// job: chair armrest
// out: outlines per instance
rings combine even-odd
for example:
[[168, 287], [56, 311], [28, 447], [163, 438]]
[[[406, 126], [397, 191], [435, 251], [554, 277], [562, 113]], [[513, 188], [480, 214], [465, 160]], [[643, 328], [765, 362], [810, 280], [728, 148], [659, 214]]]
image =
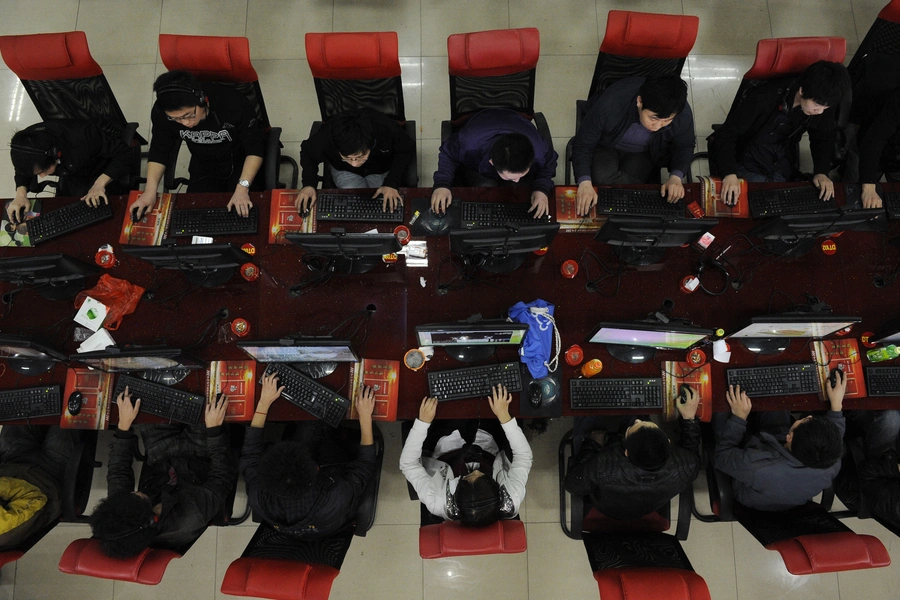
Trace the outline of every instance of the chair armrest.
[[441, 121], [441, 143], [445, 142], [453, 133], [451, 121]]
[[102, 465], [95, 460], [97, 440], [97, 431], [85, 431], [82, 435], [82, 439], [76, 444], [67, 462], [63, 482], [61, 502], [62, 514], [61, 519], [66, 522], [79, 522], [87, 519], [82, 516], [86, 507], [90, 493], [93, 476], [93, 470]]
[[[558, 452], [558, 479], [560, 526], [567, 537], [578, 540], [582, 539], [584, 507], [582, 496], [567, 494], [564, 484], [566, 475], [574, 454], [573, 430], [569, 429], [560, 441]], [[570, 499], [570, 513], [567, 513], [566, 504], [567, 495]]]
[[694, 502], [693, 493], [693, 481], [689, 486], [679, 494], [679, 503], [678, 518], [675, 535], [677, 540], [683, 541], [688, 538], [692, 514], [694, 510], [693, 506]]
[[572, 151], [575, 137], [573, 136], [567, 141], [565, 150], [564, 165], [565, 172], [564, 173], [564, 182], [566, 186], [573, 185], [574, 175], [574, 168], [572, 162]]
[[278, 181], [280, 162], [280, 153], [282, 146], [280, 139], [282, 129], [278, 127], [271, 127], [266, 136], [266, 145], [264, 161], [264, 177], [266, 190], [283, 189], [285, 186]]
[[[413, 188], [418, 186], [419, 177], [418, 174], [418, 147], [409, 166], [405, 178], [405, 186]], [[406, 121], [404, 125], [404, 129], [406, 133], [412, 140], [417, 141], [417, 129], [415, 121]]]
[[717, 470], [711, 464], [710, 469], [713, 473], [713, 475], [719, 495], [719, 518], [723, 521], [731, 521], [735, 520], [734, 513], [734, 496], [731, 477]]
[[381, 473], [385, 446], [383, 435], [377, 425], [373, 422], [373, 429], [376, 458], [375, 469], [373, 475], [366, 488], [357, 511], [355, 534], [364, 538], [374, 523], [376, 514], [378, 493], [380, 486]]
[[549, 146], [552, 151], [553, 149], [553, 142], [550, 130], [545, 117], [542, 112], [535, 112], [533, 118], [536, 127], [541, 136]]
[[588, 101], [586, 100], [576, 100], [576, 126], [575, 128], [576, 134], [581, 125], [582, 122], [587, 113]]

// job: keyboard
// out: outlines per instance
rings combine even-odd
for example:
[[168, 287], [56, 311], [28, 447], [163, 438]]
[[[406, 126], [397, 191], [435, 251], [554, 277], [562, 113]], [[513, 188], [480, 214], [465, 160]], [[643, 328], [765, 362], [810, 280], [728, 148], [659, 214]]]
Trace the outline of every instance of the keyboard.
[[0, 421], [36, 418], [40, 417], [53, 416], [59, 417], [62, 411], [60, 392], [60, 385], [49, 386], [0, 391]]
[[811, 363], [783, 365], [760, 367], [727, 369], [727, 385], [740, 385], [742, 390], [750, 397], [797, 395], [806, 394], [816, 394], [820, 391], [819, 380], [816, 365]]
[[211, 208], [176, 209], [172, 211], [169, 233], [171, 237], [206, 236], [212, 236], [238, 234], [256, 234], [258, 227], [258, 212], [256, 207], [251, 208], [247, 217], [240, 216], [235, 209], [230, 211], [223, 207]]
[[461, 223], [463, 228], [486, 227], [502, 227], [507, 223], [512, 223], [516, 225], [542, 223], [550, 223], [550, 217], [546, 215], [538, 220], [533, 217], [534, 213], [529, 213], [530, 202], [509, 203], [489, 202], [463, 202], [461, 206]]
[[869, 366], [865, 368], [865, 379], [869, 396], [900, 396], [900, 367], [896, 366]]
[[26, 222], [28, 233], [31, 243], [35, 245], [112, 217], [113, 211], [110, 205], [102, 203], [97, 207], [91, 207], [87, 203], [79, 201], [41, 214], [37, 217]]
[[595, 377], [583, 379], [576, 378], [570, 379], [570, 401], [572, 409], [657, 409], [662, 408], [662, 378], [601, 378]]
[[888, 192], [883, 194], [882, 195], [883, 205], [887, 212], [888, 217], [893, 220], [897, 220], [900, 219], [900, 192]]
[[399, 205], [392, 211], [382, 212], [382, 199], [374, 199], [369, 195], [355, 195], [318, 193], [315, 208], [315, 217], [317, 221], [349, 221], [372, 222], [403, 223], [403, 206]]
[[642, 189], [606, 188], [600, 187], [598, 191], [598, 198], [596, 209], [596, 215], [622, 214], [679, 217], [685, 217], [685, 207], [683, 201], [671, 203], [661, 196], [658, 189]]
[[750, 192], [748, 200], [752, 219], [759, 219], [778, 216], [785, 214], [798, 214], [828, 212], [837, 210], [836, 202], [833, 196], [828, 201], [824, 201], [819, 198], [820, 191], [813, 186], [800, 187]]
[[115, 402], [121, 392], [128, 386], [133, 401], [141, 399], [140, 411], [158, 416], [173, 421], [194, 425], [199, 423], [203, 412], [205, 397], [175, 389], [171, 387], [126, 375], [119, 375], [112, 397], [111, 401]]
[[351, 405], [350, 401], [286, 364], [282, 363], [269, 363], [265, 371], [264, 376], [275, 372], [278, 377], [278, 385], [285, 387], [281, 397], [335, 428], [339, 426]]
[[443, 401], [486, 396], [490, 395], [492, 387], [497, 384], [503, 384], [509, 392], [517, 392], [522, 390], [520, 363], [516, 362], [509, 362], [441, 371], [432, 371], [427, 374], [429, 391], [429, 396], [436, 397], [439, 401]]

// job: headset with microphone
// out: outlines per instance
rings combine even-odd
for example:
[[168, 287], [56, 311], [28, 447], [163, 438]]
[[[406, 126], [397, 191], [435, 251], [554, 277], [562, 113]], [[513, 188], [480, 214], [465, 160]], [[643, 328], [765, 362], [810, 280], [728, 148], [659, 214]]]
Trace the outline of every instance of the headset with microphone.
[[173, 82], [162, 86], [156, 91], [157, 97], [161, 94], [174, 93], [184, 93], [189, 94], [195, 97], [197, 101], [197, 105], [201, 107], [206, 107], [207, 103], [207, 98], [199, 86], [195, 87], [186, 83]]

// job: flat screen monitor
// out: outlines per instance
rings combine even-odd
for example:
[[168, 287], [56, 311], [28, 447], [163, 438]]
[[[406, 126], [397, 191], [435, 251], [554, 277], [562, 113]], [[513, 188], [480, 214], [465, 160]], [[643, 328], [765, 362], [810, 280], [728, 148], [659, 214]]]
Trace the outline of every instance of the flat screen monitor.
[[704, 340], [715, 331], [689, 325], [657, 322], [629, 322], [623, 323], [601, 322], [587, 338], [587, 343], [604, 343], [611, 355], [616, 359], [635, 364], [653, 358], [656, 349], [669, 350], [685, 350]]
[[329, 260], [321, 269], [337, 275], [365, 273], [375, 267], [384, 255], [399, 252], [402, 246], [393, 233], [347, 233], [342, 229], [334, 229], [326, 233], [290, 233], [285, 238], [304, 249], [307, 254], [322, 256]]
[[73, 297], [84, 288], [86, 278], [104, 272], [99, 266], [83, 262], [63, 254], [52, 254], [0, 259], [0, 281], [6, 281], [22, 287], [32, 287], [41, 295], [49, 299], [67, 299]]
[[862, 209], [836, 210], [819, 213], [803, 214], [789, 214], [776, 217], [751, 230], [748, 234], [765, 240], [769, 249], [778, 256], [795, 257], [804, 255], [814, 247], [816, 238], [830, 236], [846, 231], [857, 229], [871, 229], [879, 223], [886, 223], [884, 209], [877, 209]]
[[893, 320], [885, 325], [872, 336], [869, 341], [878, 344], [900, 344], [900, 320]]
[[37, 375], [48, 372], [55, 364], [66, 361], [65, 355], [28, 337], [8, 335], [0, 335], [0, 360], [5, 361], [13, 371], [25, 375]]
[[511, 272], [523, 264], [527, 254], [549, 246], [560, 229], [559, 223], [540, 223], [538, 224], [520, 224], [514, 227], [461, 229], [451, 230], [449, 234], [451, 253], [463, 256], [471, 263], [489, 272]]
[[491, 357], [497, 345], [520, 345], [530, 327], [526, 324], [507, 321], [503, 319], [491, 319], [471, 323], [461, 322], [436, 323], [417, 325], [415, 329], [419, 346], [437, 346], [444, 347], [445, 351], [458, 360], [466, 362], [474, 362]]
[[763, 354], [773, 354], [785, 351], [792, 339], [822, 339], [861, 321], [861, 317], [847, 316], [821, 315], [807, 313], [776, 315], [755, 317], [747, 324], [726, 337], [730, 339], [738, 339], [749, 351]]
[[111, 373], [129, 373], [140, 372], [147, 380], [170, 384], [182, 380], [190, 371], [205, 368], [204, 364], [185, 355], [182, 350], [165, 346], [135, 346], [124, 348], [109, 347], [103, 350], [76, 354], [69, 357], [71, 361], [78, 362], [95, 369]]
[[718, 224], [718, 218], [678, 218], [644, 215], [610, 215], [603, 227], [596, 235], [594, 239], [616, 247], [616, 255], [627, 264], [646, 265], [655, 263], [662, 259], [666, 248], [686, 245], [695, 241]]
[[157, 246], [133, 246], [127, 245], [122, 247], [124, 252], [153, 264], [155, 268], [182, 271], [192, 284], [201, 287], [215, 287], [226, 284], [240, 266], [251, 261], [250, 256], [230, 243], [223, 244], [189, 244]]
[[236, 344], [252, 358], [258, 362], [267, 363], [271, 362], [280, 363], [311, 362], [358, 362], [359, 358], [349, 341], [343, 340], [306, 338], [265, 341], [241, 341]]

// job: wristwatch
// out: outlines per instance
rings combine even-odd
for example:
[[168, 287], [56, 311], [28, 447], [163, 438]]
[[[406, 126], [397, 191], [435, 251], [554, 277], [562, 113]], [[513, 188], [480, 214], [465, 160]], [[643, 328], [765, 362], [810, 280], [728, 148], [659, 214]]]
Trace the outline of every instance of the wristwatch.
[[250, 185], [251, 185], [250, 181], [249, 181], [245, 179], [242, 179], [237, 183], [242, 186], [249, 189]]

